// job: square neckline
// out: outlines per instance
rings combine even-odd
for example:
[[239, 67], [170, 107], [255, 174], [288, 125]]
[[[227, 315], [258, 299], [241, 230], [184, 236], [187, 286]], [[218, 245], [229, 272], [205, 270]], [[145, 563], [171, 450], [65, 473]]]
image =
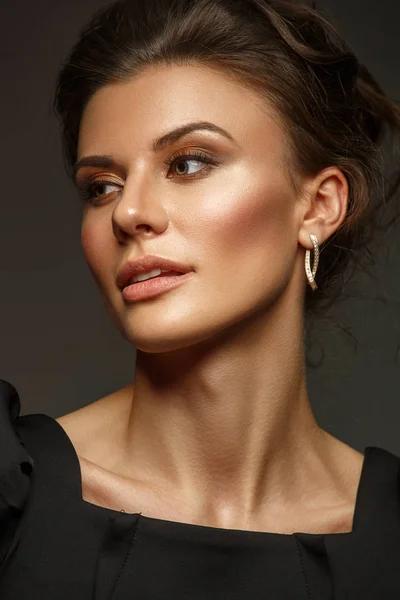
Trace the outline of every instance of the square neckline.
[[365, 446], [363, 454], [363, 461], [357, 488], [355, 506], [353, 514], [351, 531], [345, 532], [321, 532], [315, 533], [298, 531], [289, 533], [226, 528], [203, 525], [145, 516], [140, 512], [133, 513], [101, 506], [84, 500], [83, 495], [82, 474], [79, 459], [74, 444], [61, 424], [49, 415], [41, 415], [47, 417], [60, 434], [67, 451], [67, 460], [73, 476], [73, 481], [75, 488], [73, 492], [75, 498], [85, 509], [103, 514], [109, 518], [128, 519], [137, 518], [164, 528], [183, 529], [191, 530], [194, 534], [208, 531], [215, 534], [236, 535], [264, 537], [273, 539], [291, 539], [295, 536], [307, 537], [311, 539], [320, 537], [337, 539], [341, 536], [352, 536], [356, 530], [356, 526], [360, 519], [366, 489], [368, 462], [368, 458], [376, 448], [372, 446]]

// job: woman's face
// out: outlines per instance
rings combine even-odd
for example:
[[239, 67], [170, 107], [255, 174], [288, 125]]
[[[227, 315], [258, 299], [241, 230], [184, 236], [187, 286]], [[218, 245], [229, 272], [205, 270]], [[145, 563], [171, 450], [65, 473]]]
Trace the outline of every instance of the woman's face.
[[[84, 165], [77, 172], [78, 186], [102, 180], [93, 190], [96, 194], [84, 204], [81, 236], [84, 253], [111, 318], [126, 338], [137, 348], [146, 352], [162, 352], [188, 346], [215, 336], [260, 311], [266, 314], [284, 291], [295, 272], [294, 267], [299, 260], [298, 232], [301, 225], [301, 211], [297, 210], [299, 199], [290, 181], [284, 131], [274, 113], [258, 95], [222, 73], [203, 66], [160, 66], [149, 68], [128, 82], [108, 85], [99, 90], [90, 101], [84, 113], [79, 136], [78, 159], [101, 155], [112, 159], [108, 166]], [[181, 285], [153, 298], [131, 302], [125, 300], [116, 282], [117, 273], [125, 261], [151, 254], [164, 257], [185, 265], [193, 271]], [[166, 133], [194, 121], [211, 123], [227, 132], [228, 137], [218, 132], [198, 129], [166, 146], [153, 150], [153, 142]], [[201, 153], [196, 159], [176, 159], [180, 156]], [[303, 290], [305, 274], [301, 270], [301, 285]]]

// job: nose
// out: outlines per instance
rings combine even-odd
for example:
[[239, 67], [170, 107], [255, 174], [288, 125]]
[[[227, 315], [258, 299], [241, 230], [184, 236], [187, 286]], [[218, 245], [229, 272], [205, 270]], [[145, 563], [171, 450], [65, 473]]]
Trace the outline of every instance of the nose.
[[127, 178], [122, 192], [120, 198], [116, 204], [112, 214], [112, 226], [114, 235], [120, 243], [124, 243], [132, 237], [142, 235], [148, 237], [155, 233], [159, 234], [167, 228], [168, 224], [168, 217], [162, 202], [158, 199], [160, 195], [160, 189], [156, 190], [155, 184], [148, 181], [143, 177], [139, 180], [137, 176], [135, 180]]

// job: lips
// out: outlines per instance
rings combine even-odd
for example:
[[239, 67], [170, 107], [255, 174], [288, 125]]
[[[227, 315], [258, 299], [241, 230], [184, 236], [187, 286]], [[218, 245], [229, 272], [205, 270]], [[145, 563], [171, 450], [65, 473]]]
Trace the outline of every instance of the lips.
[[172, 271], [167, 271], [155, 276], [150, 277], [145, 280], [135, 281], [132, 280], [135, 275], [129, 280], [127, 285], [131, 285], [152, 279], [154, 279], [169, 276], [179, 276], [184, 274], [182, 272]]
[[167, 293], [175, 289], [183, 284], [183, 282], [188, 281], [192, 276], [192, 272], [190, 271], [186, 273], [181, 273], [178, 275], [172, 275], [171, 272], [165, 274], [165, 276], [160, 276], [154, 277], [128, 285], [122, 289], [122, 297], [124, 301], [128, 303], [135, 302], [140, 302], [154, 299]]
[[116, 280], [117, 285], [121, 289], [127, 286], [134, 275], [147, 273], [155, 269], [159, 269], [169, 272], [164, 275], [181, 274], [187, 273], [192, 270], [190, 268], [169, 259], [161, 257], [148, 255], [134, 260], [129, 260], [125, 262], [119, 271]]

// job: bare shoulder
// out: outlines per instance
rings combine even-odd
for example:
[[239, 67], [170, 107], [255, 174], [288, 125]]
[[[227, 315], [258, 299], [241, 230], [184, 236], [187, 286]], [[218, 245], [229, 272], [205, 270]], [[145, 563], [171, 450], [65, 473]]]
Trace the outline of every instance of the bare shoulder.
[[119, 475], [123, 461], [123, 448], [122, 444], [132, 402], [133, 386], [129, 384], [123, 388], [99, 399], [84, 407], [55, 419], [65, 431], [75, 449], [80, 464], [81, 484], [81, 491], [83, 500], [92, 504], [121, 511], [138, 512], [142, 504], [146, 505], [146, 496], [138, 483]]
[[334, 452], [337, 456], [339, 461], [345, 465], [352, 466], [356, 468], [361, 467], [364, 460], [364, 454], [358, 451], [349, 445], [337, 438], [333, 436], [327, 432], [325, 432], [328, 436], [332, 442]]
[[330, 441], [330, 451], [332, 459], [332, 463], [335, 467], [335, 469], [340, 475], [345, 487], [349, 492], [351, 502], [355, 501], [358, 488], [364, 463], [364, 454], [355, 449], [327, 432], [326, 432]]
[[105, 440], [110, 439], [120, 439], [121, 427], [126, 423], [130, 409], [130, 400], [132, 392], [132, 384], [128, 385], [101, 398], [79, 409], [54, 419], [61, 425], [73, 444], [78, 456], [95, 463], [99, 461], [99, 449], [106, 447]]

